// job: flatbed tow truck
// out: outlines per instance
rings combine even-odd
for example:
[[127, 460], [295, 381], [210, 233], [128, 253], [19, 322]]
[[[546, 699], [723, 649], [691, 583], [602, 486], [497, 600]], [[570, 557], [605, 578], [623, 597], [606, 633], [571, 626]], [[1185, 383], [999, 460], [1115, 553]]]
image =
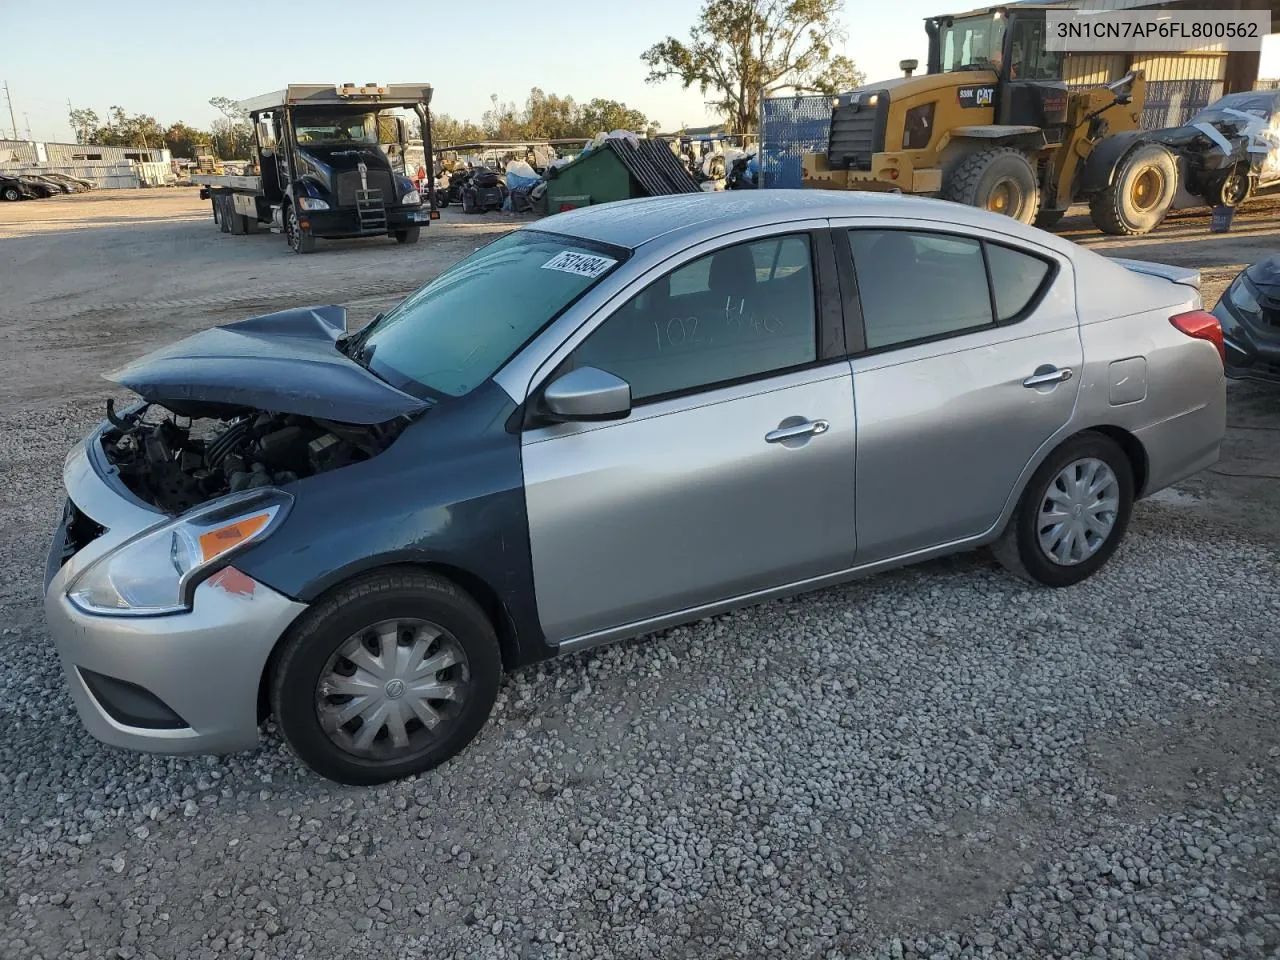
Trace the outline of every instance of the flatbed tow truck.
[[214, 219], [222, 231], [237, 235], [256, 233], [264, 223], [274, 233], [283, 233], [295, 253], [313, 253], [317, 238], [392, 236], [400, 243], [417, 243], [422, 226], [439, 217], [432, 190], [423, 199], [409, 175], [405, 153], [410, 138], [402, 110], [411, 109], [418, 115], [425, 137], [424, 150], [430, 156], [430, 105], [432, 90], [430, 84], [344, 85], [290, 84], [286, 89], [239, 102], [253, 122], [256, 149], [252, 176], [197, 174], [191, 178], [211, 204]]

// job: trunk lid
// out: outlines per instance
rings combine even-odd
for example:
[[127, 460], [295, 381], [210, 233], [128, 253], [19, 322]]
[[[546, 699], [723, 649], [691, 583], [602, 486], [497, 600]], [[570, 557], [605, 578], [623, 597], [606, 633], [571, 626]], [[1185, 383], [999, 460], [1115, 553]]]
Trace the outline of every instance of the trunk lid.
[[160, 404], [181, 416], [200, 417], [249, 408], [363, 425], [382, 423], [424, 411], [431, 403], [391, 386], [343, 354], [335, 345], [346, 329], [346, 310], [337, 306], [320, 306], [283, 311], [209, 329], [155, 351], [103, 376], [109, 381], [132, 390], [149, 402]]
[[1114, 262], [1135, 273], [1158, 277], [1189, 287], [1198, 292], [1200, 291], [1201, 275], [1199, 270], [1147, 261], [1113, 257], [1108, 257]]

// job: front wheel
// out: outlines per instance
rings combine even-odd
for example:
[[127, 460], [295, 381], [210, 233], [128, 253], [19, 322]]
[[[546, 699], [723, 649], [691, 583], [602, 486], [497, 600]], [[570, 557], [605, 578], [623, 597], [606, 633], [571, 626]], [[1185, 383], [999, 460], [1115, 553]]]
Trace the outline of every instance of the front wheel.
[[398, 244], [412, 244], [418, 242], [420, 235], [421, 227], [416, 225], [405, 229], [395, 231], [394, 235]]
[[1233, 208], [1242, 204], [1248, 199], [1252, 191], [1252, 181], [1247, 167], [1235, 169], [1224, 178], [1213, 184], [1207, 194], [1206, 198], [1211, 206], [1224, 206]]
[[1112, 439], [1097, 433], [1084, 433], [1066, 442], [1047, 459], [1033, 475], [1000, 539], [992, 547], [993, 556], [1009, 571], [1021, 577], [1051, 587], [1070, 586], [1089, 578], [1108, 561], [1123, 537], [1130, 519], [1134, 494], [1132, 467], [1125, 452]]
[[1039, 186], [1034, 165], [1025, 153], [1013, 147], [996, 147], [979, 150], [966, 156], [949, 172], [943, 185], [942, 198], [1011, 217], [1025, 224], [1031, 224], [1040, 206]]
[[300, 759], [320, 775], [344, 784], [367, 785], [405, 777], [432, 769], [461, 752], [484, 727], [497, 695], [502, 673], [500, 649], [492, 624], [474, 600], [450, 581], [414, 569], [398, 569], [373, 574], [345, 584], [306, 613], [291, 630], [279, 654], [270, 682], [271, 705], [282, 735]]
[[21, 192], [17, 187], [11, 186], [6, 186], [1, 195], [5, 201], [14, 202], [21, 200], [22, 196]]
[[292, 250], [296, 253], [307, 254], [314, 252], [316, 245], [316, 237], [304, 231], [298, 221], [296, 213], [291, 203], [286, 202], [284, 210], [285, 230], [286, 237]]

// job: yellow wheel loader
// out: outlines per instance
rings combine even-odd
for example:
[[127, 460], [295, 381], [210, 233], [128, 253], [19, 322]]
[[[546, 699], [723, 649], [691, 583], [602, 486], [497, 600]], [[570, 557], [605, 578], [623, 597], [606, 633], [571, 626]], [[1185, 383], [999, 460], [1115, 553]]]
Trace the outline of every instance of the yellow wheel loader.
[[1155, 229], [1167, 212], [1177, 193], [1178, 165], [1171, 150], [1138, 137], [1146, 87], [1142, 71], [1135, 71], [1109, 85], [1072, 90], [1063, 80], [1063, 53], [1046, 50], [1046, 10], [1063, 9], [1056, 5], [1020, 4], [925, 20], [929, 39], [928, 73], [913, 77], [916, 61], [902, 61], [904, 76], [860, 87], [834, 98], [828, 151], [803, 156], [803, 184], [806, 188], [887, 191], [940, 197], [1004, 214], [1047, 228], [1058, 221], [1072, 203], [1089, 202], [1094, 225], [1110, 235], [1136, 235]]

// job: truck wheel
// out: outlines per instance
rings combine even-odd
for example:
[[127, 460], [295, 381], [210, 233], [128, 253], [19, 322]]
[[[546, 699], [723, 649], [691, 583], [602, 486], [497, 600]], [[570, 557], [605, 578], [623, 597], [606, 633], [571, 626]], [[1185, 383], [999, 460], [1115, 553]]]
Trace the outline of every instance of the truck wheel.
[[316, 245], [316, 238], [302, 229], [298, 222], [296, 213], [291, 203], [285, 203], [284, 211], [285, 234], [291, 248], [297, 254], [308, 254], [314, 252]]
[[1161, 144], [1144, 142], [1123, 158], [1114, 173], [1111, 184], [1092, 198], [1090, 205], [1091, 218], [1098, 229], [1109, 235], [1128, 236], [1145, 234], [1156, 228], [1163, 220], [1173, 202], [1177, 189], [1177, 164], [1169, 150]]
[[226, 194], [218, 194], [218, 222], [221, 233], [231, 233], [231, 214], [229, 198]]
[[229, 232], [233, 235], [243, 235], [247, 232], [245, 225], [246, 217], [234, 211], [234, 202], [229, 202], [227, 207], [230, 207], [229, 226]]
[[981, 150], [964, 157], [951, 172], [943, 186], [942, 198], [1009, 216], [1025, 224], [1031, 224], [1039, 208], [1039, 187], [1034, 166], [1024, 152], [1012, 147], [996, 147]]
[[398, 244], [412, 244], [418, 242], [420, 235], [421, 227], [416, 225], [405, 229], [395, 231], [394, 235]]
[[467, 214], [474, 214], [480, 212], [478, 208], [476, 192], [470, 189], [463, 189], [461, 200], [462, 211]]
[[1063, 218], [1067, 211], [1065, 210], [1042, 210], [1036, 216], [1034, 220], [1034, 225], [1040, 229], [1050, 230], [1056, 226]]

